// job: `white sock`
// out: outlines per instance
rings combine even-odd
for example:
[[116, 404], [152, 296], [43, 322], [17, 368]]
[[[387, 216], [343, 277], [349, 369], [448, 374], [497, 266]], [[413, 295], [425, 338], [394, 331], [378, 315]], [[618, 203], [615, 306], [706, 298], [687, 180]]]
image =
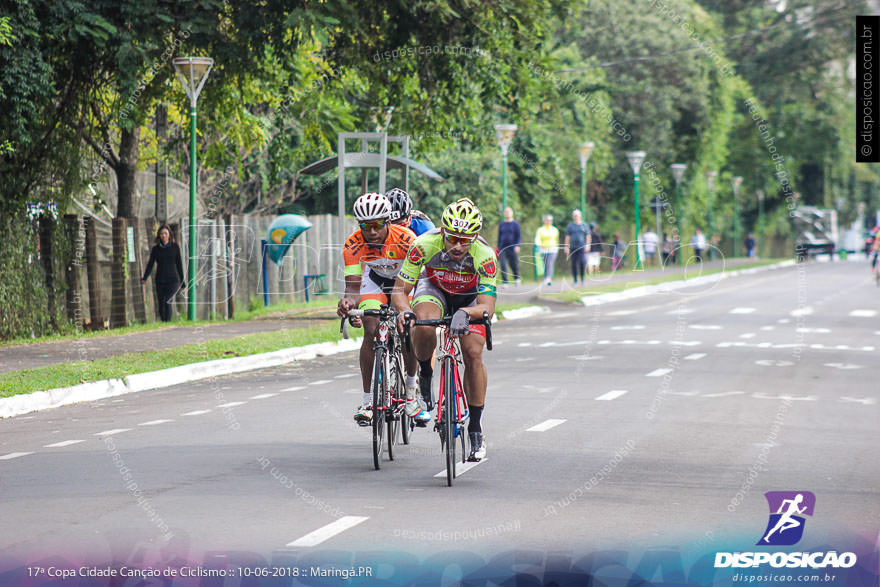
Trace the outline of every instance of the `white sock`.
[[372, 395], [369, 393], [364, 393], [363, 396], [362, 401], [362, 405], [372, 405]]
[[405, 379], [405, 385], [408, 387], [412, 387], [417, 385], [418, 384], [418, 380], [417, 376], [413, 375], [411, 375], [413, 376], [407, 375]]

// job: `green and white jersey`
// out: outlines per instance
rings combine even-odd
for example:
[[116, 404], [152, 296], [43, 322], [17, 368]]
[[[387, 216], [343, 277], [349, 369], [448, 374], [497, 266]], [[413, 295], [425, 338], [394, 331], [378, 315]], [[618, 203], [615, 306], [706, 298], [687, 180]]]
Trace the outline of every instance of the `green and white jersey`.
[[481, 236], [476, 239], [462, 259], [455, 261], [446, 253], [440, 229], [434, 229], [423, 234], [417, 238], [410, 248], [405, 261], [398, 275], [405, 282], [414, 284], [424, 268], [427, 278], [445, 292], [455, 295], [462, 294], [484, 294], [496, 296], [497, 262], [494, 250]]

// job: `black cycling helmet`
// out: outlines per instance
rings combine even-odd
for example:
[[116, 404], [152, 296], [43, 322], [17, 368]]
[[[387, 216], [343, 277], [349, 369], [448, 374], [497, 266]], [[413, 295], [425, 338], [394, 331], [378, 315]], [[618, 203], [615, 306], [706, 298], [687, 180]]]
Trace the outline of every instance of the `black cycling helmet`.
[[389, 219], [394, 222], [410, 216], [413, 204], [412, 200], [407, 192], [399, 188], [393, 188], [385, 193], [386, 197], [390, 200], [392, 207], [392, 211]]

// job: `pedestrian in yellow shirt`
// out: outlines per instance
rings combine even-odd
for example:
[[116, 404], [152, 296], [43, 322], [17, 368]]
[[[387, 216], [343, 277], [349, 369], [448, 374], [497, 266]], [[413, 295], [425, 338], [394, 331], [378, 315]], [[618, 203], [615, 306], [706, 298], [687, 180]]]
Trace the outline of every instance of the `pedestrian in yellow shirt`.
[[559, 243], [559, 230], [552, 225], [553, 219], [551, 215], [543, 215], [543, 226], [538, 229], [535, 236], [535, 241], [538, 248], [538, 252], [542, 255], [544, 263], [544, 274], [545, 284], [549, 286], [552, 282], [554, 270], [554, 263], [558, 253]]

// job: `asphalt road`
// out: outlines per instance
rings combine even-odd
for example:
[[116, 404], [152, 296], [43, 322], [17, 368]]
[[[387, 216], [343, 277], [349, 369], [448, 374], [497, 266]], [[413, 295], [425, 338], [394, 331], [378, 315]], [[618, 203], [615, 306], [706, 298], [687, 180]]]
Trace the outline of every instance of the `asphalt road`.
[[880, 525], [880, 434], [877, 399], [880, 293], [861, 262], [792, 267], [633, 300], [571, 310], [495, 326], [496, 349], [486, 355], [490, 381], [484, 422], [490, 458], [461, 474], [452, 488], [446, 487], [439, 441], [432, 431], [418, 429], [410, 446], [399, 447], [397, 459], [373, 471], [368, 431], [355, 426], [350, 417], [360, 398], [354, 352], [0, 421], [0, 562], [50, 560], [232, 560], [301, 560], [332, 561], [343, 552], [397, 552], [404, 560], [457, 550], [459, 558], [485, 557], [514, 548], [583, 553], [612, 548], [648, 549], [674, 545], [708, 549], [753, 547], [767, 522], [766, 490], [807, 490], [817, 495], [816, 515], [808, 522], [809, 540], [817, 545], [843, 535], [875, 543]]

